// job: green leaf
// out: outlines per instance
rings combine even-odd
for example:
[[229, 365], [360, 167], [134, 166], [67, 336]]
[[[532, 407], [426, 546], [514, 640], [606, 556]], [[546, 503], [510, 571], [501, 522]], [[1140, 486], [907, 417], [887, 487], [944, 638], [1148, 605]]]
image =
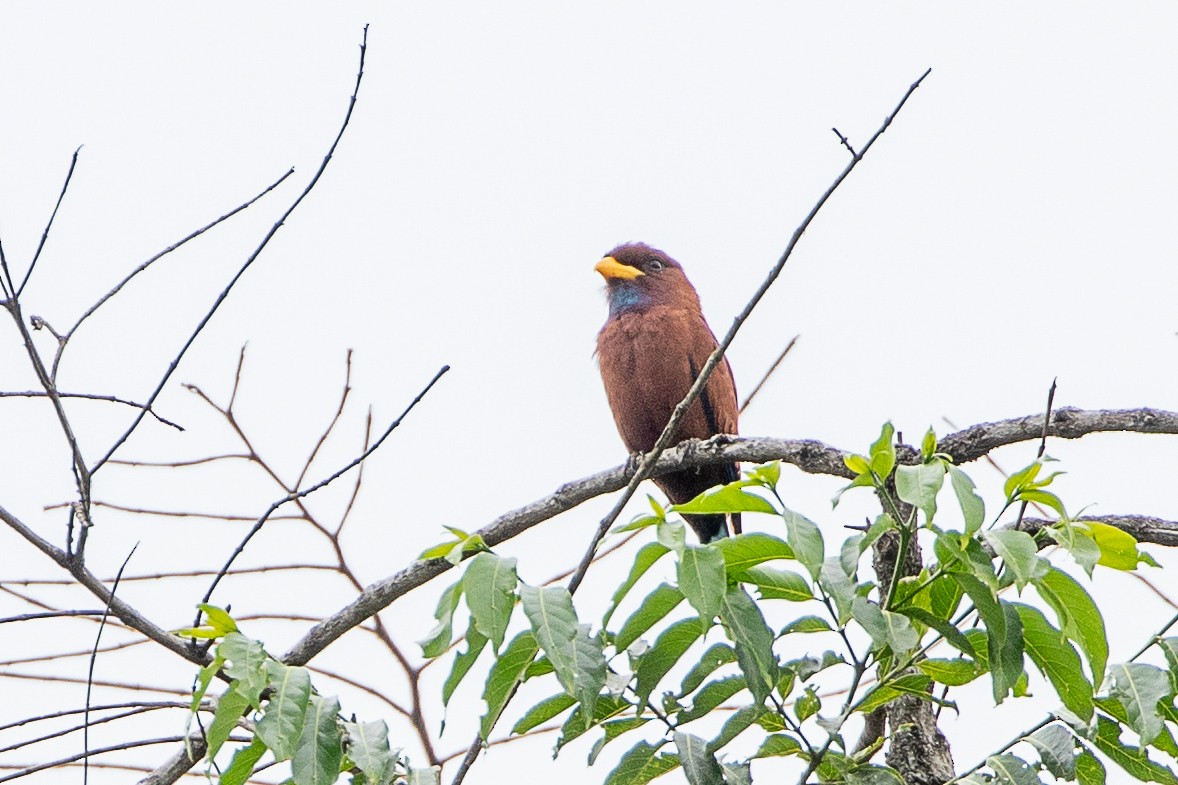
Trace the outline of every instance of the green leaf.
[[624, 754], [617, 765], [606, 778], [605, 785], [642, 785], [669, 771], [679, 767], [678, 756], [659, 755], [658, 751], [667, 740], [663, 740], [657, 745], [652, 745], [645, 741], [641, 741]]
[[513, 735], [522, 734], [562, 713], [576, 704], [576, 700], [569, 694], [562, 692], [543, 700], [528, 710], [521, 719], [516, 722], [511, 731]]
[[679, 554], [677, 577], [680, 590], [700, 616], [704, 624], [709, 624], [721, 610], [726, 586], [725, 560], [720, 550], [713, 546], [688, 546]]
[[781, 460], [775, 460], [770, 462], [749, 468], [745, 469], [745, 473], [748, 478], [767, 488], [775, 488], [780, 478], [781, 464]]
[[804, 721], [818, 712], [821, 708], [821, 700], [813, 686], [807, 686], [802, 695], [798, 697], [794, 704], [794, 712], [799, 721]]
[[1009, 476], [1004, 484], [1004, 494], [1008, 500], [1013, 501], [1017, 492], [1023, 488], [1032, 487], [1035, 478], [1038, 474], [1042, 467], [1042, 460], [1036, 460], [1036, 461]]
[[710, 646], [683, 680], [678, 697], [682, 698], [689, 694], [699, 687], [707, 677], [724, 665], [736, 662], [737, 658], [735, 650], [726, 643], [718, 643]]
[[483, 699], [487, 706], [487, 712], [483, 717], [480, 724], [480, 737], [486, 741], [503, 710], [518, 684], [523, 681], [526, 672], [539, 651], [539, 646], [531, 630], [520, 633], [509, 643], [490, 669], [483, 695]]
[[759, 706], [745, 705], [733, 712], [724, 723], [719, 734], [708, 743], [708, 750], [714, 753], [721, 749], [754, 724], [767, 710]]
[[292, 779], [296, 785], [331, 785], [338, 780], [343, 751], [342, 746], [342, 732], [338, 717], [340, 706], [337, 698], [311, 695], [302, 734], [291, 761]]
[[929, 609], [932, 614], [941, 620], [948, 621], [957, 611], [964, 593], [959, 584], [948, 575], [941, 575], [932, 581], [927, 590], [929, 597]]
[[447, 650], [452, 640], [452, 629], [453, 615], [463, 593], [463, 581], [459, 580], [445, 589], [440, 596], [435, 613], [436, 624], [418, 644], [422, 646], [423, 655], [430, 658], [439, 656]]
[[217, 606], [205, 603], [201, 603], [197, 607], [205, 614], [206, 626], [210, 627], [217, 632], [219, 636], [238, 631], [237, 624], [227, 611]]
[[476, 629], [492, 643], [493, 651], [498, 652], [502, 646], [508, 624], [514, 608], [515, 592], [518, 581], [516, 570], [517, 559], [513, 557], [501, 557], [489, 552], [480, 552], [471, 559], [463, 580], [467, 604], [474, 619]]
[[1079, 785], [1106, 785], [1106, 771], [1103, 763], [1090, 752], [1086, 750], [1076, 758], [1076, 780]]
[[926, 460], [932, 457], [936, 452], [937, 442], [936, 435], [931, 425], [923, 437], [921, 447], [921, 457]]
[[986, 585], [973, 576], [962, 574], [954, 574], [955, 579], [973, 602], [986, 627], [987, 645], [987, 661], [991, 672], [993, 692], [996, 703], [1001, 703], [1015, 686], [1023, 672], [1023, 645], [1021, 620], [1017, 612], [1006, 603], [999, 600]]
[[856, 585], [851, 577], [844, 572], [840, 559], [832, 557], [824, 562], [818, 581], [819, 586], [834, 603], [837, 613], [837, 623], [841, 627], [851, 619], [852, 604], [856, 596]]
[[249, 699], [230, 686], [218, 699], [214, 718], [206, 730], [207, 759], [213, 761], [217, 754], [246, 711], [251, 705]]
[[728, 574], [736, 580], [744, 580], [750, 568], [767, 561], [785, 559], [794, 559], [794, 552], [784, 540], [774, 536], [757, 532], [751, 532], [715, 541], [712, 545], [720, 550], [723, 555]]
[[1011, 529], [985, 531], [983, 535], [987, 542], [1004, 561], [1020, 591], [1030, 582], [1046, 575], [1051, 568], [1049, 562], [1037, 555], [1038, 549], [1032, 537], [1027, 533]]
[[[1172, 770], [1150, 759], [1144, 749], [1120, 742], [1121, 724], [1097, 714], [1097, 725], [1095, 731], [1089, 737], [1093, 744], [1111, 760], [1136, 779], [1143, 782], [1156, 782], [1168, 785], [1178, 785], [1178, 779]], [[1078, 770], [1082, 764], [1087, 767], [1086, 763], [1078, 762]]]
[[884, 766], [872, 764], [867, 764], [851, 770], [847, 771], [844, 780], [847, 785], [905, 785], [904, 781], [898, 772], [891, 768]]
[[615, 648], [619, 651], [623, 651], [682, 602], [684, 595], [679, 589], [666, 583], [662, 583], [653, 590], [642, 602], [638, 608], [624, 623], [614, 639]]
[[774, 637], [758, 606], [741, 587], [735, 586], [726, 593], [721, 617], [730, 638], [734, 643], [739, 665], [747, 680], [749, 689], [758, 705], [765, 700], [776, 681], [778, 669], [776, 656], [772, 650]]
[[429, 767], [409, 767], [407, 773], [405, 780], [405, 785], [440, 785], [440, 766], [431, 766]]
[[1169, 679], [1166, 671], [1155, 666], [1139, 663], [1127, 663], [1113, 666], [1110, 670], [1112, 681], [1111, 696], [1119, 700], [1126, 710], [1130, 727], [1140, 735], [1142, 745], [1150, 745], [1163, 730], [1163, 721], [1158, 711], [1158, 701], [1168, 696], [1171, 691]]
[[267, 751], [267, 746], [259, 737], [255, 736], [250, 745], [240, 749], [235, 753], [228, 768], [223, 771], [219, 781], [219, 785], [244, 785], [252, 775], [254, 767]]
[[875, 648], [880, 649], [888, 646], [896, 655], [901, 655], [916, 647], [919, 642], [919, 637], [908, 618], [902, 614], [883, 610], [865, 598], [856, 596], [852, 603], [852, 616], [871, 636]]
[[971, 536], [982, 528], [985, 517], [984, 502], [976, 492], [975, 485], [966, 473], [951, 464], [948, 469], [952, 487], [962, 512], [965, 525], [965, 535]]
[[671, 624], [658, 637], [653, 645], [639, 658], [636, 670], [636, 684], [635, 691], [639, 699], [639, 708], [645, 706], [652, 691], [662, 679], [686, 652], [691, 645], [703, 635], [704, 628], [697, 616]]
[[1023, 738], [1039, 752], [1041, 762], [1055, 778], [1071, 781], [1076, 780], [1076, 740], [1072, 733], [1059, 723], [1053, 723]]
[[869, 451], [870, 467], [873, 473], [882, 479], [886, 479], [891, 473], [895, 465], [896, 455], [893, 441], [894, 427], [890, 421], [885, 423], [882, 428], [880, 437], [872, 444]]
[[1108, 657], [1109, 647], [1103, 617], [1089, 593], [1071, 576], [1053, 566], [1048, 573], [1034, 583], [1037, 591], [1054, 612], [1064, 635], [1077, 644], [1087, 660], [1094, 685], [1103, 683]]
[[915, 664], [919, 670], [929, 676], [933, 681], [950, 686], [958, 686], [966, 684], [972, 681], [980, 675], [972, 661], [963, 658], [945, 659], [932, 658], [919, 661]]
[[248, 700], [250, 705], [256, 708], [260, 707], [261, 695], [267, 684], [265, 664], [268, 658], [261, 642], [247, 637], [236, 632], [227, 633], [217, 650], [225, 674], [234, 680], [234, 689]]
[[856, 475], [861, 476], [869, 473], [871, 468], [870, 464], [865, 456], [847, 453], [843, 455], [843, 459], [844, 465]]
[[673, 735], [674, 741], [679, 754], [679, 758], [689, 785], [724, 785], [723, 773], [719, 764], [708, 748], [707, 742], [700, 737], [676, 731]]
[[455, 690], [475, 663], [488, 641], [475, 627], [473, 617], [469, 622], [465, 638], [468, 648], [463, 652], [456, 654], [451, 670], [443, 685], [443, 706], [448, 704]]
[[805, 578], [794, 572], [762, 565], [757, 565], [747, 569], [739, 580], [744, 583], [754, 586], [758, 589], [762, 600], [779, 599], [796, 602], [814, 599], [813, 591]]
[[895, 480], [897, 494], [901, 500], [913, 505], [925, 513], [927, 523], [932, 521], [936, 513], [936, 497], [944, 482], [945, 464], [940, 459], [931, 462], [914, 465], [903, 465], [896, 467]]
[[641, 547], [636, 555], [629, 574], [613, 595], [610, 606], [602, 620], [602, 627], [605, 628], [620, 603], [641, 577], [649, 568], [663, 556], [670, 552], [669, 548], [657, 542], [652, 542]]
[[792, 633], [802, 633], [831, 632], [833, 630], [827, 621], [820, 617], [811, 615], [798, 618], [788, 624], [781, 630], [780, 637]]
[[1021, 491], [1018, 495], [1018, 500], [1022, 502], [1042, 505], [1050, 508], [1056, 512], [1060, 517], [1066, 519], [1068, 516], [1062, 500], [1055, 493], [1038, 489], [1027, 489]]
[[897, 611], [916, 621], [924, 624], [934, 629], [944, 637], [954, 647], [971, 658], [978, 659], [978, 654], [969, 638], [949, 622], [939, 618], [921, 608], [910, 606]]
[[[564, 723], [556, 745], [557, 753], [566, 744], [582, 735], [596, 725], [603, 724], [622, 713], [633, 713], [635, 705], [622, 697], [605, 694], [599, 697], [594, 707], [591, 715], [585, 713], [583, 706], [578, 705]], [[642, 722], [631, 727], [637, 727], [646, 721]], [[586, 723], [587, 716], [591, 719]], [[625, 719], [617, 722], [626, 722]], [[630, 716], [630, 720], [636, 719]]]
[[1008, 754], [987, 757], [987, 764], [995, 775], [995, 782], [999, 785], [1042, 785], [1041, 781], [1029, 764], [1016, 756]]
[[1061, 632], [1052, 626], [1038, 609], [1021, 603], [1012, 603], [1022, 623], [1026, 653], [1052, 684], [1067, 709], [1086, 722], [1090, 721], [1093, 711], [1093, 688], [1084, 675], [1078, 654]]
[[1118, 570], [1133, 571], [1140, 560], [1137, 542], [1133, 536], [1122, 530], [1107, 524], [1096, 521], [1084, 521], [1102, 554], [1098, 563]]
[[347, 756], [364, 773], [365, 781], [371, 785], [389, 785], [393, 780], [398, 756], [390, 750], [387, 725], [384, 720], [370, 722], [342, 722], [343, 728], [347, 738]]
[[689, 502], [671, 506], [672, 511], [682, 514], [712, 514], [756, 512], [774, 515], [779, 514], [772, 504], [761, 496], [749, 493], [738, 484], [730, 484], [703, 492]]
[[747, 688], [746, 678], [742, 676], [730, 676], [709, 683], [705, 686], [695, 695], [691, 708], [680, 712], [676, 721], [676, 726], [680, 726], [707, 715], [734, 695]]
[[257, 735], [262, 739], [278, 761], [289, 759], [294, 753], [300, 741], [311, 692], [310, 674], [306, 668], [288, 666], [270, 659], [266, 664], [271, 692], [262, 717], [256, 724]]
[[1073, 558], [1091, 578], [1094, 569], [1101, 556], [1100, 549], [1087, 528], [1066, 519], [1062, 519], [1055, 525], [1044, 527], [1041, 531], [1050, 537], [1058, 544], [1069, 552]]
[[583, 705], [588, 716], [592, 716], [594, 704], [605, 683], [606, 661], [599, 642], [588, 635], [588, 628], [579, 626], [571, 595], [565, 587], [536, 587], [520, 585], [521, 603], [536, 639], [553, 665], [557, 676], [565, 690]]
[[883, 513], [876, 518], [866, 532], [852, 536], [846, 539], [840, 549], [840, 563], [845, 573], [849, 575], [855, 575], [862, 556], [884, 533], [898, 529], [891, 514]]
[[784, 734], [774, 734], [767, 737], [756, 752], [750, 757], [752, 759], [800, 754], [802, 750], [801, 744], [791, 736]]
[[[598, 756], [606, 744], [627, 732], [643, 726], [653, 718], [649, 717], [631, 717], [623, 719], [615, 720], [602, 723], [603, 736], [595, 742], [588, 756], [588, 762], [590, 766], [594, 765]], [[604, 701], [599, 701], [599, 708]]]
[[824, 546], [822, 534], [817, 525], [804, 516], [787, 508], [782, 513], [786, 525], [787, 541], [797, 560], [809, 571], [811, 578], [817, 580], [824, 560]]
[[878, 684], [852, 709], [858, 712], [869, 713], [874, 710], [905, 694], [913, 695], [923, 700], [931, 701], [933, 696], [928, 692], [931, 680], [927, 675], [912, 673], [907, 674], [883, 684]]

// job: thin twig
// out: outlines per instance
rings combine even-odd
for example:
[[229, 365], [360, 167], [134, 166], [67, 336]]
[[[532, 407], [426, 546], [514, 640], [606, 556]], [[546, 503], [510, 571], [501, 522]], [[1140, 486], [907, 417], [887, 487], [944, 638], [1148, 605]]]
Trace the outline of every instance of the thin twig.
[[[61, 398], [67, 398], [93, 400], [115, 403], [146, 410], [159, 422], [181, 431], [185, 430], [182, 426], [161, 416], [146, 405], [111, 395], [107, 395], [87, 393], [72, 393], [58, 392], [57, 395]], [[48, 393], [41, 391], [30, 390], [28, 391], [0, 391], [0, 398], [17, 397], [48, 397]]]
[[449, 369], [448, 365], [442, 367], [373, 444], [358, 456], [338, 470], [319, 482], [303, 490], [288, 494], [271, 504], [267, 510], [257, 519], [254, 525], [237, 546], [214, 578], [201, 601], [208, 604], [215, 589], [235, 560], [244, 550], [249, 541], [258, 533], [272, 514], [285, 504], [305, 497], [323, 488], [364, 461], [370, 455], [375, 452]]
[[[1057, 378], [1054, 378], [1048, 392], [1047, 401], [1043, 422], [1042, 432], [1038, 449], [1036, 460], [1042, 459], [1045, 453], [1049, 427], [1051, 422], [1053, 403], [1057, 387]], [[1020, 506], [1019, 511], [1013, 527], [1017, 529], [1021, 524], [1025, 514], [1029, 501], [1023, 500]]]
[[[266, 248], [270, 241], [317, 184], [328, 166], [350, 122], [363, 78], [368, 28], [366, 24], [360, 48], [360, 60], [355, 84], [344, 119], [336, 136], [322, 162], [305, 188], [270, 229], [255, 249], [215, 300], [172, 361], [152, 392], [147, 399], [147, 406], [153, 405], [185, 355], [241, 278]], [[94, 465], [90, 472], [97, 472], [128, 439], [142, 421], [145, 415], [142, 411], [126, 430]]]
[[93, 649], [89, 659], [86, 686], [83, 731], [83, 749], [85, 753], [83, 760], [83, 785], [88, 784], [88, 777], [90, 710], [94, 673], [102, 632], [105, 627], [110, 610], [110, 604], [113, 600], [119, 586], [119, 582], [126, 567], [138, 546], [137, 542], [131, 549], [117, 573], [110, 592], [110, 598], [105, 609], [95, 636]]
[[66, 194], [75, 169], [82, 146], [80, 146], [74, 151], [65, 180], [53, 210], [44, 230], [40, 241], [24, 277], [16, 292], [16, 298], [20, 296], [29, 280], [40, 257], [59, 209]]
[[794, 347], [801, 335], [795, 335], [788, 343], [759, 381], [754, 388], [740, 405], [738, 413], [743, 414], [769, 379], [776, 371], [784, 359]]

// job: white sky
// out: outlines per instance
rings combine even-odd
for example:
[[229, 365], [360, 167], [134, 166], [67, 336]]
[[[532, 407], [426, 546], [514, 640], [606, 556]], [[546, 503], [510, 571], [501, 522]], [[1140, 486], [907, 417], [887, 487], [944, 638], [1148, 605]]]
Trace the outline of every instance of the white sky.
[[[1178, 7], [1165, 3], [820, 4], [746, 3], [734, 8], [664, 3], [543, 4], [258, 3], [190, 5], [6, 4], [0, 14], [0, 238], [17, 272], [33, 254], [75, 147], [85, 144], [72, 185], [24, 302], [60, 330], [139, 262], [240, 203], [294, 165], [295, 177], [248, 212], [167, 258], [91, 321], [65, 355], [61, 387], [143, 398], [217, 291], [312, 175], [337, 130], [353, 85], [362, 26], [370, 22], [367, 71], [353, 122], [325, 177], [245, 277], [180, 367], [157, 408], [189, 429], [182, 435], [148, 422], [120, 456], [164, 461], [234, 449], [229, 430], [178, 383], [193, 382], [224, 402], [240, 345], [250, 343], [237, 416], [289, 478], [334, 410], [347, 348], [354, 349], [352, 407], [318, 471], [328, 473], [353, 453], [367, 405], [386, 424], [444, 363], [452, 370], [370, 463], [351, 545], [365, 583], [397, 570], [452, 525], [468, 529], [624, 458], [590, 353], [606, 308], [593, 263], [617, 242], [642, 239], [675, 255], [696, 285], [713, 328], [722, 333], [778, 256], [798, 222], [848, 159], [831, 126], [860, 147], [925, 67], [934, 73], [808, 231], [784, 274], [729, 351], [740, 391], [749, 391], [790, 336], [802, 334], [796, 349], [741, 422], [742, 433], [819, 439], [842, 449], [864, 449], [889, 417], [911, 440], [946, 416], [961, 426], [1040, 411], [1052, 377], [1059, 377], [1058, 406], [1177, 408], [1176, 262]], [[1178, 454], [1174, 439], [1107, 436], [1048, 447], [1069, 473], [1058, 484], [1071, 509], [1178, 517], [1169, 477]], [[64, 447], [44, 402], [1, 401], [0, 502], [60, 544], [63, 513], [40, 510], [72, 495]], [[99, 519], [89, 553], [94, 570], [110, 575], [138, 540], [129, 574], [219, 564], [241, 531], [219, 522], [131, 518], [111, 512]], [[113, 467], [100, 473], [95, 497], [120, 504], [258, 514], [277, 494], [252, 471], [137, 472]], [[609, 499], [563, 516], [501, 550], [520, 557], [522, 578], [539, 582], [578, 558]], [[225, 585], [216, 598], [243, 614], [287, 608], [322, 617], [353, 596], [338, 583], [293, 586], [281, 574]], [[583, 774], [585, 742], [550, 763], [548, 738], [491, 751], [468, 782], [498, 782], [525, 764], [540, 778], [601, 781], [609, 762]], [[1112, 620], [1113, 660], [1136, 649], [1167, 612], [1131, 578], [1097, 574], [1102, 607], [1143, 609]], [[824, 525], [829, 544], [871, 510], [865, 500], [828, 511], [836, 481], [786, 473], [786, 500]], [[982, 704], [995, 733], [952, 737], [962, 767], [1040, 716], [1037, 709]], [[168, 628], [186, 623], [199, 593], [135, 584], [120, 592]], [[311, 560], [323, 543], [272, 526], [249, 550], [250, 563]], [[126, 423], [126, 410], [74, 406], [86, 456], [95, 460]], [[437, 584], [385, 616], [408, 649], [428, 628]], [[57, 571], [5, 532], [0, 535], [0, 580]], [[0, 331], [0, 389], [34, 387], [14, 329]], [[478, 704], [473, 688], [438, 748], [464, 748]], [[27, 715], [50, 693], [8, 680], [6, 711]], [[147, 682], [186, 686], [190, 669], [163, 654]], [[300, 625], [255, 628], [278, 653], [306, 629]], [[89, 647], [92, 627], [63, 627], [60, 649]], [[344, 709], [375, 718], [385, 710], [342, 688]], [[1031, 443], [998, 453], [1007, 470], [1033, 459]], [[615, 580], [626, 559], [606, 563], [588, 595]], [[982, 464], [971, 472], [991, 492], [1000, 478]], [[70, 685], [49, 700], [77, 706], [81, 692]], [[0, 650], [28, 643], [9, 624]], [[342, 491], [316, 502], [325, 513], [339, 508]], [[0, 615], [21, 612], [19, 603], [0, 598]], [[83, 673], [81, 659], [58, 670]]]

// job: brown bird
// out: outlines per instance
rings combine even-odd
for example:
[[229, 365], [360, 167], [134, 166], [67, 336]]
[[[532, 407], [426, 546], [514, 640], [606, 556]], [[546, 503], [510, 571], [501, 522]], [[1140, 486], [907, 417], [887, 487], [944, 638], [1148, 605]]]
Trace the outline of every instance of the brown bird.
[[[594, 266], [606, 281], [610, 315], [597, 337], [597, 356], [607, 398], [624, 445], [633, 453], [651, 451], [675, 408], [683, 399], [718, 342], [702, 315], [699, 297], [678, 263], [665, 253], [641, 243], [619, 245]], [[738, 415], [737, 395], [731, 370], [726, 357], [715, 369], [697, 400], [690, 406], [677, 432], [676, 440], [705, 439], [719, 433], [736, 434]], [[738, 479], [736, 463], [683, 470], [653, 478], [673, 504], [685, 503], [709, 488]], [[724, 514], [684, 516], [703, 544], [728, 535]], [[733, 515], [733, 527], [740, 532], [740, 515]]]

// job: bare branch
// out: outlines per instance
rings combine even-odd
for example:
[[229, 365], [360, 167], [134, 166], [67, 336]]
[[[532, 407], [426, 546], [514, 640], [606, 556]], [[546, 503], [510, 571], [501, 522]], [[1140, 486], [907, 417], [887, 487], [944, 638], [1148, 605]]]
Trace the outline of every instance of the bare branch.
[[[148, 406], [153, 405], [183, 358], [241, 278], [266, 248], [271, 240], [317, 184], [324, 173], [346, 131], [351, 119], [363, 77], [367, 42], [367, 26], [365, 26], [360, 50], [360, 60], [354, 88], [344, 118], [336, 136], [322, 162], [304, 189], [275, 223], [215, 300], [171, 362], [146, 402]], [[141, 412], [126, 430], [94, 465], [90, 472], [97, 472], [126, 441], [143, 420], [145, 413]]]
[[24, 277], [16, 292], [17, 299], [21, 295], [30, 278], [39, 259], [59, 209], [66, 194], [78, 161], [79, 153], [82, 148], [80, 145], [73, 154], [69, 168], [59, 196], [44, 230], [40, 241]]
[[[61, 398], [83, 399], [110, 402], [145, 410], [161, 423], [172, 427], [180, 431], [186, 430], [181, 426], [161, 416], [146, 405], [111, 395], [106, 395], [87, 393], [70, 393], [58, 392], [57, 395]], [[48, 397], [48, 393], [41, 391], [0, 391], [0, 398], [15, 397]]]
[[801, 335], [796, 335], [790, 339], [782, 351], [768, 369], [754, 388], [740, 405], [738, 413], [743, 414], [769, 379], [776, 371], [782, 362], [794, 347]]

